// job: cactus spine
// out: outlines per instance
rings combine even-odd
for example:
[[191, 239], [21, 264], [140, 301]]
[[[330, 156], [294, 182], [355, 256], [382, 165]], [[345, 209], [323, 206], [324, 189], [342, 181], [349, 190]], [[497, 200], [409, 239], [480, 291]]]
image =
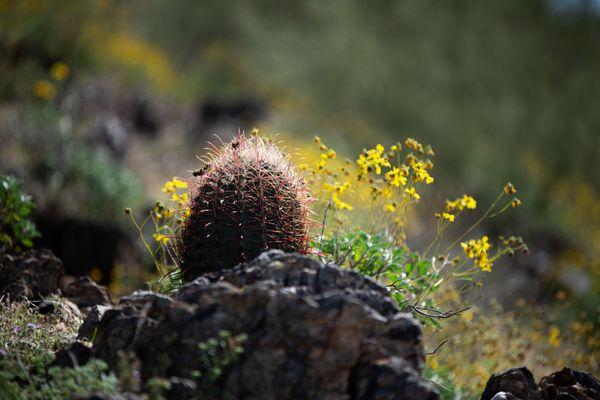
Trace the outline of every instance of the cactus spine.
[[204, 168], [195, 173], [190, 185], [190, 214], [183, 226], [179, 241], [179, 261], [184, 281], [189, 281], [204, 273], [232, 267], [257, 256], [266, 249], [280, 249], [287, 252], [306, 252], [308, 245], [308, 213], [307, 202], [309, 195], [303, 180], [296, 172], [288, 159], [271, 141], [255, 136], [240, 135], [231, 142], [216, 150], [210, 155]]

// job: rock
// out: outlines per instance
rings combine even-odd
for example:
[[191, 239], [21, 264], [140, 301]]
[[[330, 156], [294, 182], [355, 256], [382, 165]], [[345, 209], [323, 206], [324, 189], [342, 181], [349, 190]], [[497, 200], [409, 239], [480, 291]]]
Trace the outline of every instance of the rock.
[[96, 331], [97, 326], [105, 312], [111, 308], [111, 307], [99, 305], [96, 305], [91, 308], [79, 329], [77, 339], [80, 340], [90, 340], [94, 338]]
[[78, 278], [63, 289], [63, 295], [71, 301], [75, 303], [79, 308], [84, 308], [99, 305], [107, 306], [112, 304], [109, 292], [106, 287], [97, 284], [89, 276], [84, 276]]
[[139, 292], [120, 301], [119, 305], [106, 311], [100, 321], [92, 351], [93, 357], [105, 359], [113, 368], [117, 362], [116, 354], [120, 351], [133, 351], [141, 363], [142, 379], [177, 377], [196, 384], [185, 386], [197, 394], [206, 393], [208, 372], [204, 353], [198, 345], [218, 336], [221, 331], [248, 335], [243, 345], [244, 351], [237, 360], [225, 368], [213, 388], [214, 398], [233, 399], [368, 399], [410, 398], [415, 399], [435, 399], [439, 397], [432, 384], [420, 375], [424, 360], [421, 327], [410, 314], [401, 313], [384, 288], [359, 274], [331, 265], [322, 264], [302, 255], [268, 252], [248, 264], [215, 275], [200, 277], [173, 294], [173, 298], [149, 292]]
[[242, 264], [232, 269], [208, 274], [186, 285], [176, 296], [180, 299], [184, 300], [187, 294], [191, 292], [193, 297], [196, 288], [208, 285], [210, 281], [224, 281], [240, 287], [256, 283], [260, 283], [275, 288], [282, 288], [289, 287], [306, 294], [321, 294], [331, 290], [340, 290], [355, 297], [384, 316], [391, 316], [399, 312], [395, 302], [390, 298], [387, 290], [372, 279], [357, 272], [341, 269], [334, 265], [322, 264], [315, 260], [305, 257], [299, 257], [293, 254], [287, 254], [277, 250], [272, 250], [263, 253], [254, 260], [246, 264]]
[[86, 364], [89, 360], [91, 355], [91, 348], [87, 345], [81, 342], [77, 341], [67, 347], [56, 352], [55, 357], [54, 364], [61, 367], [66, 367], [71, 368], [79, 366]]
[[40, 314], [44, 315], [48, 315], [53, 313], [55, 309], [55, 307], [54, 302], [43, 300], [37, 304], [37, 310]]
[[588, 373], [577, 371], [567, 367], [561, 370], [553, 373], [541, 379], [539, 385], [543, 394], [545, 399], [570, 399], [585, 400], [592, 399], [596, 400], [600, 399], [600, 381]]
[[570, 369], [566, 367], [541, 379], [537, 386], [533, 376], [526, 367], [512, 369], [500, 374], [493, 374], [488, 381], [484, 392], [481, 397], [482, 400], [526, 399], [563, 400], [600, 400], [600, 382], [590, 374]]
[[11, 301], [18, 299], [25, 298], [32, 300], [37, 300], [54, 293], [58, 291], [60, 279], [63, 274], [63, 265], [61, 261], [53, 255], [52, 251], [45, 249], [34, 249], [18, 254], [0, 254], [0, 298], [7, 298]]
[[492, 399], [493, 400], [520, 400], [509, 392], [500, 391], [502, 392], [498, 392]]
[[186, 400], [194, 398], [196, 394], [197, 389], [197, 385], [193, 380], [176, 377], [171, 377], [169, 380], [170, 388], [166, 394], [166, 398], [173, 400]]
[[500, 392], [504, 392], [509, 393], [515, 396], [519, 399], [530, 400], [542, 400], [541, 395], [531, 372], [525, 367], [510, 369], [500, 374], [493, 374], [489, 379], [480, 400], [491, 400], [494, 396]]
[[431, 384], [423, 379], [414, 369], [407, 365], [406, 361], [397, 357], [389, 357], [362, 364], [356, 369], [350, 379], [351, 385], [350, 393], [353, 393], [353, 399], [362, 400], [383, 400], [406, 399], [428, 399], [435, 400], [439, 398], [438, 394], [431, 390]]
[[32, 302], [36, 305], [38, 313], [45, 315], [54, 314], [61, 317], [59, 318], [63, 321], [71, 321], [77, 323], [81, 323], [82, 317], [80, 310], [74, 303], [57, 295], [52, 295], [39, 302]]

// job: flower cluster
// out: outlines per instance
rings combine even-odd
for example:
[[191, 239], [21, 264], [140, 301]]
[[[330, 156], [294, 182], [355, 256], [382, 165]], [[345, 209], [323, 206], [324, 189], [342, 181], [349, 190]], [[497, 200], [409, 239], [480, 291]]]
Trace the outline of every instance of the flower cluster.
[[338, 210], [352, 210], [353, 208], [351, 205], [341, 200], [340, 196], [344, 194], [350, 186], [350, 182], [340, 183], [336, 181], [332, 184], [324, 183], [324, 188], [332, 193], [332, 201], [335, 206]]
[[173, 179], [165, 183], [161, 190], [169, 196], [168, 201], [166, 205], [160, 201], [156, 201], [152, 214], [156, 229], [152, 237], [161, 244], [167, 244], [177, 231], [182, 223], [190, 215], [189, 198], [189, 193], [183, 191], [188, 189], [188, 183], [173, 176]]
[[472, 197], [465, 194], [460, 198], [453, 200], [446, 200], [445, 208], [447, 212], [461, 211], [465, 209], [474, 209], [478, 206], [476, 200]]
[[493, 263], [488, 257], [488, 251], [491, 247], [488, 236], [484, 236], [479, 240], [472, 239], [466, 242], [461, 243], [461, 247], [462, 247], [467, 257], [474, 260], [476, 265], [484, 272], [490, 272], [492, 267]]
[[385, 153], [385, 148], [381, 144], [377, 144], [375, 148], [363, 151], [363, 153], [359, 155], [359, 157], [356, 162], [359, 168], [359, 177], [363, 178], [369, 174], [369, 173], [374, 172], [377, 174], [381, 174], [382, 170], [382, 167], [390, 167], [391, 165]]
[[70, 74], [70, 70], [67, 64], [59, 61], [55, 63], [50, 67], [49, 74], [52, 80], [42, 79], [36, 81], [33, 86], [33, 95], [47, 101], [53, 100], [57, 93], [57, 84], [66, 80]]
[[[144, 245], [154, 262], [161, 277], [167, 276], [171, 270], [168, 259], [171, 255], [171, 250], [176, 250], [175, 246], [171, 245], [172, 240], [177, 234], [181, 228], [185, 220], [190, 214], [188, 187], [188, 183], [178, 178], [174, 177], [163, 185], [162, 190], [168, 197], [165, 202], [158, 200], [147, 216], [139, 225], [130, 207], [124, 210], [126, 215], [129, 215], [133, 224], [136, 228]], [[146, 241], [144, 229], [149, 222], [152, 222], [153, 231], [151, 236], [156, 243], [153, 247]]]

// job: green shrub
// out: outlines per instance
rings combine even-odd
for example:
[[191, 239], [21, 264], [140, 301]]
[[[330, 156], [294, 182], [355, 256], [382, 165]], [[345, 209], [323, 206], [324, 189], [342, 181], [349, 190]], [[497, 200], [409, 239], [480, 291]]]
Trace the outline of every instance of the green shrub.
[[109, 395], [114, 395], [118, 393], [118, 381], [114, 374], [108, 372], [106, 363], [100, 360], [92, 360], [85, 365], [74, 368], [48, 367], [51, 357], [40, 357], [36, 360], [36, 364], [32, 370], [25, 370], [20, 363], [7, 359], [0, 360], [0, 392], [5, 400], [61, 400], [70, 398], [74, 395], [104, 394]]
[[31, 197], [23, 192], [21, 182], [13, 176], [9, 175], [4, 175], [0, 177], [0, 251], [11, 250], [19, 251], [24, 247], [32, 247], [32, 239], [40, 235], [34, 224], [29, 218], [31, 211], [36, 207]]
[[[435, 291], [440, 284], [441, 273], [432, 268], [432, 263], [426, 259], [422, 259], [419, 253], [410, 251], [406, 246], [399, 246], [382, 234], [370, 234], [362, 230], [348, 230], [324, 239], [321, 244], [321, 251], [326, 257], [341, 266], [356, 270], [362, 274], [372, 277], [377, 280], [386, 282], [391, 291], [393, 298], [400, 304], [414, 301]], [[314, 247], [319, 247], [315, 242]]]

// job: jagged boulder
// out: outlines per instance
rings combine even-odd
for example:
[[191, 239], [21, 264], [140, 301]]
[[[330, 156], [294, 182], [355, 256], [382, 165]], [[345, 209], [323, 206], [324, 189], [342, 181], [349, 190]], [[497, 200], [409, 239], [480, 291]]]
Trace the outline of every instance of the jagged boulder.
[[98, 305], [102, 305], [107, 306], [112, 304], [111, 298], [107, 288], [94, 282], [89, 276], [83, 276], [76, 279], [65, 287], [62, 291], [64, 296], [82, 309]]
[[600, 381], [588, 373], [577, 371], [567, 367], [542, 378], [537, 385], [533, 375], [525, 366], [520, 368], [513, 368], [499, 374], [493, 374], [488, 381], [480, 400], [501, 400], [508, 399], [531, 400], [600, 400]]
[[6, 253], [0, 254], [0, 298], [14, 300], [25, 298], [32, 300], [38, 300], [44, 297], [58, 292], [60, 279], [64, 271], [62, 262], [49, 250], [45, 249], [33, 249], [22, 253], [16, 254], [12, 254]]
[[200, 277], [169, 297], [149, 292], [140, 292], [121, 300], [118, 306], [105, 311], [97, 325], [92, 357], [105, 359], [112, 367], [118, 363], [118, 354], [133, 353], [140, 362], [142, 380], [159, 377], [186, 382], [186, 390], [197, 387], [196, 396], [203, 395], [200, 388], [206, 388], [203, 354], [198, 345], [226, 330], [235, 335], [245, 333], [244, 351], [237, 360], [226, 368], [215, 385], [213, 397], [227, 399], [438, 399], [438, 395], [430, 382], [421, 377], [424, 355], [420, 324], [409, 314], [400, 312], [384, 288], [360, 274], [317, 262], [305, 256], [271, 251], [244, 265]]

